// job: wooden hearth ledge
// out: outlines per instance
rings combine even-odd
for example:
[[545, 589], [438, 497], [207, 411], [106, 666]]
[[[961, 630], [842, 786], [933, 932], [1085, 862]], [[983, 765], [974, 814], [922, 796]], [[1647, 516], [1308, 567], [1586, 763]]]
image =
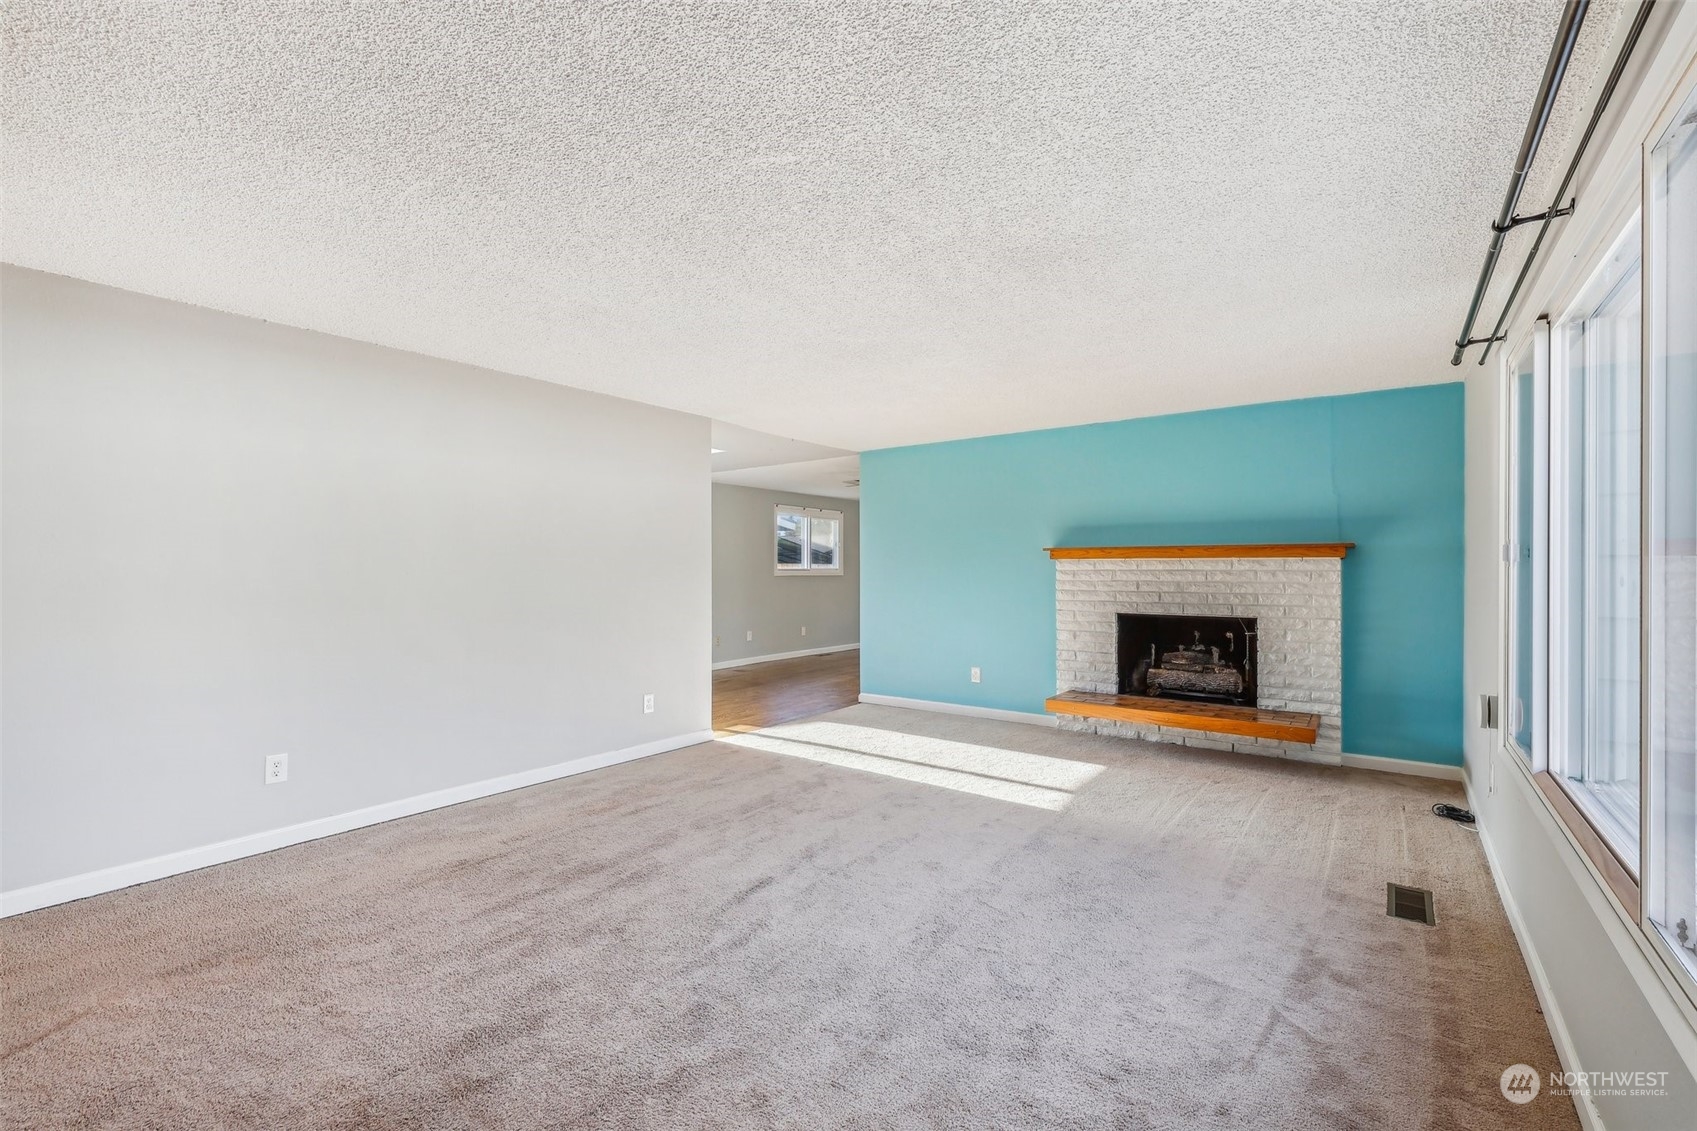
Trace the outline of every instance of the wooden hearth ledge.
[[1053, 559], [1206, 558], [1342, 558], [1356, 545], [1351, 542], [1334, 543], [1157, 546], [1085, 547], [1050, 547], [1046, 551]]
[[1052, 713], [1130, 722], [1196, 731], [1265, 738], [1312, 745], [1317, 739], [1319, 718], [1316, 714], [1281, 711], [1139, 696], [1069, 691], [1046, 700], [1045, 709]]

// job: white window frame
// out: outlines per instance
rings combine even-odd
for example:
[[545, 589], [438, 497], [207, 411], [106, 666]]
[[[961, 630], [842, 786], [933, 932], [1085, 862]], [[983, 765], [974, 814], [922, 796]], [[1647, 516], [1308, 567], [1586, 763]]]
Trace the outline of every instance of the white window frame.
[[[1532, 378], [1533, 403], [1532, 440], [1533, 448], [1531, 650], [1531, 749], [1523, 751], [1514, 737], [1518, 721], [1511, 715], [1515, 709], [1512, 618], [1503, 633], [1503, 668], [1510, 712], [1501, 729], [1505, 743], [1534, 773], [1549, 768], [1549, 623], [1550, 469], [1549, 450], [1551, 335], [1548, 319], [1536, 321], [1530, 337], [1516, 350], [1502, 354], [1503, 380], [1508, 387], [1517, 375], [1518, 360], [1530, 346], [1534, 354]], [[1512, 616], [1514, 556], [1520, 552], [1515, 525], [1515, 488], [1518, 451], [1513, 415], [1513, 395], [1510, 387], [1506, 397], [1504, 450], [1508, 469], [1505, 479], [1509, 502], [1503, 516], [1503, 590], [1510, 619]]]
[[[773, 569], [776, 576], [841, 576], [844, 572], [844, 560], [846, 549], [846, 526], [842, 511], [779, 503], [775, 505], [772, 526]], [[816, 520], [835, 522], [836, 532], [835, 564], [831, 566], [816, 565], [811, 561], [812, 523]], [[795, 564], [783, 564], [778, 561], [779, 526], [785, 515], [801, 519], [802, 562]]]
[[[1547, 558], [1541, 576], [1545, 585], [1544, 649], [1536, 650], [1541, 658], [1546, 731], [1544, 766], [1556, 777], [1585, 818], [1636, 882], [1642, 883], [1643, 801], [1642, 685], [1640, 689], [1640, 726], [1639, 745], [1640, 794], [1632, 845], [1621, 842], [1617, 816], [1575, 773], [1582, 767], [1585, 736], [1573, 732], [1571, 711], [1550, 709], [1558, 678], [1562, 703], [1569, 703], [1579, 659], [1572, 651], [1571, 630], [1551, 639], [1550, 626], [1556, 617], [1572, 618], [1581, 602], [1580, 583], [1574, 578], [1570, 557], [1577, 500], [1568, 495], [1575, 483], [1573, 459], [1578, 423], [1571, 417], [1573, 362], [1570, 352], [1574, 326], [1588, 321], [1626, 278], [1606, 279], [1605, 272], [1612, 259], [1629, 249], [1635, 252], [1641, 310], [1647, 297], [1643, 258], [1644, 232], [1641, 213], [1635, 211], [1606, 245], [1548, 337], [1548, 375], [1542, 431], [1545, 534], [1542, 543]], [[1648, 315], [1640, 314], [1639, 397], [1647, 387], [1648, 358], [1644, 354], [1643, 330]], [[1642, 437], [1640, 430], [1640, 482], [1639, 570], [1642, 577], [1644, 555]], [[1638, 616], [1640, 655], [1645, 634], [1645, 611], [1641, 584]], [[1588, 334], [1585, 351], [1594, 348]]]

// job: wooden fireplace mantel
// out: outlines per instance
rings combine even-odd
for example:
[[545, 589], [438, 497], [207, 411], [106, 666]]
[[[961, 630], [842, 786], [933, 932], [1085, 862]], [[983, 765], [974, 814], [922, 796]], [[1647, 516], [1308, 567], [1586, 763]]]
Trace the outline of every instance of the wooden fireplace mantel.
[[1137, 723], [1195, 731], [1279, 740], [1312, 745], [1317, 741], [1320, 722], [1318, 715], [1312, 713], [1269, 710], [1140, 696], [1101, 694], [1074, 690], [1046, 699], [1045, 707], [1050, 713]]
[[1352, 542], [1326, 543], [1095, 547], [1051, 547], [1045, 549], [1052, 559], [1134, 559], [1235, 558], [1343, 558], [1356, 544]]

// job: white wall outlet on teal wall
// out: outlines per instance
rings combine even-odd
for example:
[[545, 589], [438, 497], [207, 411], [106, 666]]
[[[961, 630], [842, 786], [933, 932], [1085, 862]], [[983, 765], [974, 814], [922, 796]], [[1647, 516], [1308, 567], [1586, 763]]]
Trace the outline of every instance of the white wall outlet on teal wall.
[[746, 634], [746, 640], [751, 643], [754, 639], [754, 633], [752, 630], [748, 630]]
[[981, 682], [981, 669], [978, 667], [972, 667], [970, 670], [970, 681], [975, 684]]

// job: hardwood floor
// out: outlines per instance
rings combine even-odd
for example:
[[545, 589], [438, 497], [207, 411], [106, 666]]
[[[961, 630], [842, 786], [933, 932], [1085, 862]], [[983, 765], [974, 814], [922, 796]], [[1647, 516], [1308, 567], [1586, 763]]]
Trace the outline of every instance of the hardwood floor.
[[713, 672], [713, 729], [720, 733], [752, 730], [841, 708], [858, 702], [860, 654], [857, 650], [775, 661]]

